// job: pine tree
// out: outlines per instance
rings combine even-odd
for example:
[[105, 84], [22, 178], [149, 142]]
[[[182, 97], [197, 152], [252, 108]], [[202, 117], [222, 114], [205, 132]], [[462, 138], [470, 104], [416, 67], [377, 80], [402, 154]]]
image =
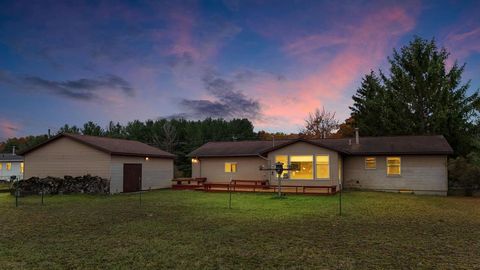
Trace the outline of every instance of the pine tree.
[[373, 72], [364, 78], [361, 86], [353, 97], [352, 116], [363, 134], [378, 136], [379, 135], [428, 135], [439, 134], [444, 135], [458, 154], [465, 154], [475, 136], [476, 129], [475, 122], [478, 121], [480, 102], [478, 90], [469, 95], [467, 91], [470, 86], [470, 82], [462, 84], [462, 76], [465, 65], [460, 66], [455, 62], [451, 68], [447, 69], [447, 61], [449, 54], [444, 48], [440, 49], [435, 45], [435, 40], [425, 40], [416, 36], [407, 46], [402, 47], [400, 51], [394, 50], [392, 57], [388, 59], [390, 65], [389, 74], [380, 73], [380, 78], [377, 78]]

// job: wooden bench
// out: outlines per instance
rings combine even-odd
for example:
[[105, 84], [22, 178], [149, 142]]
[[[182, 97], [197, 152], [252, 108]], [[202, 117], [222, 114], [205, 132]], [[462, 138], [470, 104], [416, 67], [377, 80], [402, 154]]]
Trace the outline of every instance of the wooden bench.
[[172, 188], [175, 189], [194, 189], [200, 187], [202, 187], [205, 182], [206, 182], [207, 178], [178, 178], [172, 180]]
[[[282, 188], [292, 189], [294, 188], [296, 194], [300, 193], [301, 194], [306, 194], [310, 193], [306, 191], [310, 190], [327, 190], [327, 194], [335, 194], [336, 192], [336, 188], [338, 188], [334, 185], [330, 186], [309, 186], [289, 185], [282, 185]], [[273, 185], [270, 187], [273, 188], [275, 192], [277, 191], [278, 187], [279, 186]], [[321, 193], [311, 192], [311, 194], [319, 194]]]

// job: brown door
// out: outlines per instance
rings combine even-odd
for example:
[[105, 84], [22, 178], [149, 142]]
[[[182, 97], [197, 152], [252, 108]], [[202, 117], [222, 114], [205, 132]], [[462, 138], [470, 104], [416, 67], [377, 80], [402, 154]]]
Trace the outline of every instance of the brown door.
[[124, 164], [123, 171], [123, 192], [133, 192], [141, 190], [142, 167], [142, 164]]

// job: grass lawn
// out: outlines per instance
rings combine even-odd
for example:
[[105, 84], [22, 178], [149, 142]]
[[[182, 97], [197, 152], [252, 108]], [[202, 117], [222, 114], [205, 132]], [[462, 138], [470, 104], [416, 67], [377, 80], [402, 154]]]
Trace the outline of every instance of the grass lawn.
[[40, 196], [21, 198], [19, 208], [14, 208], [14, 197], [0, 192], [0, 269], [36, 268], [41, 269], [83, 268], [148, 269], [169, 268], [188, 269], [219, 268], [223, 269], [280, 268], [365, 269], [480, 269], [480, 198], [434, 197], [368, 192], [344, 192], [344, 216], [338, 217], [338, 196], [289, 196], [284, 200], [272, 199], [272, 194], [233, 194], [233, 208], [228, 210], [228, 194], [165, 190], [145, 193], [140, 207], [138, 195], [93, 196], [73, 195], [46, 197], [44, 206], [40, 206]]
[[0, 192], [7, 192], [10, 188], [10, 183], [6, 183], [0, 182]]

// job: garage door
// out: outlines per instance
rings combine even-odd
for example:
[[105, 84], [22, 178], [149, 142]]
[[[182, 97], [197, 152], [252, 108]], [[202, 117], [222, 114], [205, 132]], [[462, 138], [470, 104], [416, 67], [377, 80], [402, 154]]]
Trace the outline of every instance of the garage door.
[[142, 168], [142, 164], [124, 164], [123, 171], [123, 192], [133, 192], [141, 190]]

